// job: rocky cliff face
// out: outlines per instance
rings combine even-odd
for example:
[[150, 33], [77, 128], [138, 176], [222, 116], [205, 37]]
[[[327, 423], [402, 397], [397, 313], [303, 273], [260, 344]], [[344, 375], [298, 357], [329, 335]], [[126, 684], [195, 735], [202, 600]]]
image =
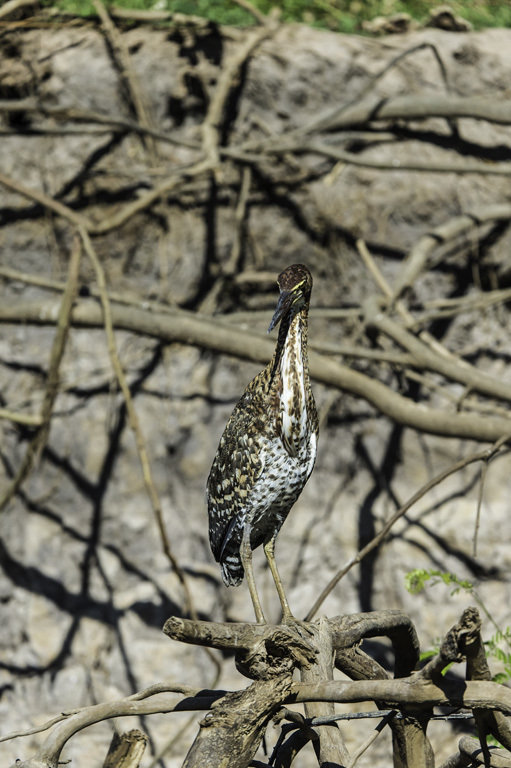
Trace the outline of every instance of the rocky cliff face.
[[[247, 32], [210, 28], [126, 29], [121, 36], [133, 70], [120, 72], [111, 43], [96, 27], [70, 27], [2, 31], [0, 42], [1, 174], [47, 197], [43, 200], [0, 185], [2, 320], [0, 335], [0, 406], [19, 413], [39, 413], [45, 388], [55, 320], [76, 226], [49, 199], [86, 219], [114, 301], [128, 316], [115, 338], [138, 416], [173, 553], [184, 572], [196, 609], [203, 619], [253, 620], [247, 588], [225, 589], [209, 549], [203, 489], [220, 434], [243, 388], [262, 365], [197, 344], [128, 327], [130, 311], [167, 312], [169, 327], [181, 321], [171, 308], [227, 316], [231, 327], [264, 334], [276, 300], [275, 276], [289, 263], [307, 262], [314, 276], [310, 344], [421, 404], [457, 414], [467, 399], [506, 427], [508, 404], [415, 366], [411, 374], [391, 357], [404, 351], [361, 321], [370, 298], [381, 293], [355, 245], [362, 238], [391, 289], [400, 279], [409, 254], [422, 236], [466, 213], [474, 217], [457, 238], [435, 236], [439, 244], [405, 296], [406, 309], [449, 351], [499, 381], [510, 384], [509, 314], [506, 303], [470, 303], [475, 296], [508, 287], [511, 119], [485, 111], [507, 104], [511, 66], [511, 32], [504, 30], [459, 34], [427, 30], [379, 39], [340, 36], [293, 25], [272, 32], [232, 69], [218, 125], [209, 119], [225, 73], [246, 42]], [[128, 694], [164, 678], [209, 687], [216, 668], [201, 650], [170, 643], [160, 630], [166, 618], [185, 611], [185, 595], [165, 553], [142, 477], [136, 443], [112, 369], [104, 330], [86, 322], [70, 331], [48, 441], [29, 476], [2, 512], [1, 542], [0, 707], [3, 732], [26, 728], [64, 710]], [[426, 480], [479, 447], [476, 441], [425, 433], [394, 421], [365, 400], [323, 383], [314, 384], [322, 419], [317, 468], [277, 540], [277, 557], [293, 611], [304, 616], [329, 580]], [[395, 607], [410, 614], [427, 649], [472, 599], [439, 586], [411, 597], [403, 579], [412, 568], [437, 568], [470, 579], [500, 625], [510, 624], [509, 470], [506, 456], [488, 466], [476, 555], [472, 554], [481, 466], [468, 466], [431, 491], [396, 525], [382, 546], [344, 578], [319, 609], [329, 615]], [[2, 421], [0, 484], [4, 492], [24, 458], [32, 428], [8, 419]], [[77, 767], [101, 763], [112, 729], [105, 723], [74, 739], [66, 755]], [[177, 715], [146, 722], [156, 755], [186, 723]], [[81, 257], [79, 303], [96, 312], [97, 273], [86, 256]], [[259, 551], [253, 559], [268, 618], [278, 622], [278, 600]], [[42, 737], [0, 744], [3, 765], [28, 756]], [[204, 125], [212, 129], [218, 161], [202, 171], [194, 166], [208, 155]], [[129, 87], [137, 82], [152, 131], [132, 130], [143, 120]], [[189, 740], [185, 734], [165, 756], [165, 766], [180, 765]], [[238, 687], [243, 681], [225, 659], [220, 686]], [[456, 304], [434, 302], [465, 296], [469, 299], [465, 313], [446, 314]], [[460, 118], [460, 99], [472, 100], [473, 111]], [[502, 216], [477, 218], [499, 203]], [[388, 656], [384, 642], [372, 648], [381, 661]], [[447, 739], [447, 726], [439, 726], [437, 740]], [[287, 149], [276, 140], [286, 133]]]

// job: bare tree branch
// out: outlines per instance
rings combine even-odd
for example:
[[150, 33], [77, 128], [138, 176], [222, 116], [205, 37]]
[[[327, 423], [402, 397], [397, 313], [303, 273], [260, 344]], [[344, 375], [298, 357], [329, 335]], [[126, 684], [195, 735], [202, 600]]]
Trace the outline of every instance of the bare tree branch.
[[491, 682], [456, 681], [444, 678], [436, 682], [425, 681], [418, 677], [412, 677], [395, 680], [378, 680], [347, 682], [338, 681], [317, 683], [293, 683], [289, 700], [295, 703], [309, 701], [333, 701], [339, 703], [353, 703], [371, 700], [393, 701], [398, 708], [410, 706], [427, 709], [437, 706], [463, 707], [473, 709], [495, 710], [511, 715], [511, 690], [504, 686]]
[[202, 124], [202, 144], [205, 155], [210, 161], [214, 169], [219, 166], [220, 131], [225, 104], [234, 82], [242, 66], [261, 42], [277, 30], [276, 21], [278, 14], [273, 14], [267, 18], [262, 26], [247, 35], [245, 40], [227, 61], [222, 70], [205, 118]]
[[492, 221], [506, 221], [511, 219], [511, 205], [503, 203], [484, 207], [477, 211], [448, 220], [420, 238], [411, 250], [394, 286], [393, 293], [393, 302], [407, 289], [412, 286], [418, 275], [424, 268], [433, 251], [440, 245], [463, 235], [467, 235], [473, 230]]
[[11, 14], [13, 14], [20, 9], [24, 7], [30, 7], [35, 5], [34, 0], [9, 0], [5, 2], [0, 10], [0, 19], [8, 19]]
[[418, 339], [387, 316], [380, 310], [373, 307], [368, 307], [367, 322], [369, 326], [387, 335], [413, 356], [415, 360], [415, 366], [423, 370], [434, 371], [452, 380], [463, 384], [473, 391], [509, 402], [511, 398], [511, 386], [475, 368], [464, 361], [459, 361], [439, 355], [433, 351]]
[[92, 223], [85, 217], [51, 197], [42, 192], [27, 187], [23, 184], [0, 173], [0, 184], [23, 196], [35, 201], [39, 203], [56, 214], [71, 222], [77, 226], [81, 226], [88, 230], [93, 228]]
[[472, 463], [480, 461], [487, 461], [501, 450], [505, 444], [511, 440], [511, 433], [498, 439], [495, 444], [488, 449], [474, 453], [452, 465], [434, 477], [423, 486], [399, 509], [394, 513], [378, 533], [358, 552], [356, 556], [350, 559], [345, 566], [336, 573], [317, 599], [305, 618], [306, 621], [310, 621], [326, 598], [343, 577], [370, 552], [377, 547], [398, 520], [419, 500], [430, 490], [451, 475]]
[[40, 424], [26, 451], [24, 458], [14, 477], [0, 497], [0, 512], [5, 508], [7, 504], [20, 488], [40, 455], [47, 441], [51, 426], [51, 419], [53, 407], [59, 391], [60, 366], [66, 346], [71, 322], [71, 316], [73, 304], [77, 289], [79, 268], [81, 255], [81, 245], [75, 240], [71, 253], [69, 264], [66, 286], [56, 320], [56, 331], [50, 355], [46, 385], [40, 415]]
[[245, 690], [227, 694], [202, 721], [200, 731], [183, 764], [183, 768], [216, 768], [222, 764], [237, 768], [246, 768], [257, 750], [267, 725], [287, 698], [292, 684], [289, 676], [284, 674], [267, 681], [256, 681]]
[[488, 768], [511, 768], [511, 757], [504, 750], [494, 747], [489, 747], [489, 763], [483, 753], [479, 743], [474, 739], [468, 736], [463, 736], [459, 742], [459, 752], [453, 755], [439, 767], [442, 768], [465, 768], [476, 765], [484, 765]]
[[[313, 684], [320, 681], [333, 680], [333, 660], [335, 653], [330, 623], [325, 617], [321, 617], [318, 623], [309, 630], [313, 632], [315, 645], [318, 651], [318, 656], [315, 664], [307, 668], [305, 667], [300, 670], [300, 679], [305, 684]], [[318, 729], [318, 739], [313, 743], [320, 768], [327, 768], [335, 766], [343, 766], [349, 764], [350, 756], [344, 739], [337, 723], [333, 722], [326, 726]], [[308, 718], [314, 718], [334, 715], [335, 709], [333, 702], [324, 702], [312, 703], [306, 702], [305, 707], [305, 713]]]
[[[144, 129], [151, 129], [149, 117], [142, 93], [132, 65], [129, 53], [125, 46], [123, 38], [112, 21], [101, 0], [92, 0], [93, 5], [101, 21], [119, 69], [134, 112], [140, 125]], [[156, 165], [158, 158], [157, 148], [152, 136], [142, 133], [142, 137], [145, 148], [148, 153], [152, 166]]]
[[138, 768], [147, 744], [148, 738], [145, 734], [135, 729], [120, 735], [114, 732], [109, 750], [104, 763], [103, 768], [130, 768]]
[[134, 406], [130, 391], [117, 349], [115, 338], [111, 307], [108, 297], [104, 272], [88, 234], [84, 229], [79, 229], [85, 250], [93, 265], [96, 274], [101, 301], [110, 360], [125, 401], [130, 424], [134, 434], [141, 465], [144, 482], [153, 510], [157, 523], [164, 551], [181, 584], [185, 598], [186, 609], [192, 617], [197, 618], [186, 576], [173, 552], [163, 518], [161, 503], [154, 483], [145, 440], [142, 431], [137, 412]]
[[358, 760], [377, 738], [381, 732], [392, 720], [395, 716], [397, 710], [392, 710], [391, 712], [384, 716], [364, 742], [357, 749], [352, 755], [347, 765], [347, 768], [353, 768]]
[[383, 99], [378, 95], [371, 95], [358, 100], [358, 102], [343, 110], [341, 114], [328, 115], [314, 125], [315, 131], [333, 131], [367, 123], [371, 121], [405, 119], [412, 120], [442, 117], [450, 119], [468, 117], [506, 125], [511, 124], [511, 107], [506, 100], [499, 101], [473, 96], [468, 97], [460, 96], [452, 93], [446, 94], [438, 93], [434, 95], [404, 95]]
[[224, 696], [226, 692], [205, 692], [196, 690], [195, 694], [183, 698], [163, 696], [156, 700], [145, 698], [141, 700], [136, 700], [129, 698], [103, 703], [87, 707], [71, 715], [57, 724], [33, 757], [28, 760], [15, 762], [16, 768], [57, 768], [61, 752], [68, 740], [78, 732], [89, 726], [107, 719], [126, 716], [139, 716], [177, 711], [192, 711], [209, 710], [216, 701]]
[[[309, 356], [310, 372], [317, 381], [363, 398], [387, 416], [397, 422], [427, 433], [477, 440], [483, 442], [492, 442], [511, 432], [511, 419], [482, 417], [475, 414], [451, 413], [412, 402], [375, 379], [324, 357], [312, 351]], [[135, 307], [112, 306], [112, 322], [116, 328], [156, 337], [163, 341], [187, 343], [245, 359], [267, 363], [273, 353], [273, 344], [271, 340], [248, 331], [236, 330], [228, 324], [209, 317], [200, 317], [190, 312], [174, 309], [164, 314], [151, 313]], [[0, 322], [28, 322], [40, 325], [52, 324], [55, 320], [55, 303], [43, 302], [17, 303], [11, 306], [0, 306]], [[72, 322], [78, 327], [101, 327], [102, 319], [100, 310], [94, 302], [78, 302], [72, 311]]]

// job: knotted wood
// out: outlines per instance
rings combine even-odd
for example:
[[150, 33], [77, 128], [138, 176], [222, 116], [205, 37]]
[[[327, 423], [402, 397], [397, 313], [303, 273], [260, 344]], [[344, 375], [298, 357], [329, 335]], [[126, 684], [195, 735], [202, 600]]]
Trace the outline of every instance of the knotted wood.
[[200, 730], [183, 764], [183, 768], [246, 768], [255, 754], [269, 722], [289, 696], [292, 681], [290, 675], [282, 674], [269, 680], [254, 681], [246, 690], [229, 693], [215, 704], [212, 709], [200, 723]]

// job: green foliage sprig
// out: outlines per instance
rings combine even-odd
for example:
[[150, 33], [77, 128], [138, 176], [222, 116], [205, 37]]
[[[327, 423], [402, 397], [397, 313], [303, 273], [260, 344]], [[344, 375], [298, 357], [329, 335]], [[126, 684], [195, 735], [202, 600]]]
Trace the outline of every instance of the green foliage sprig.
[[[463, 591], [471, 596], [495, 628], [495, 632], [488, 640], [484, 641], [487, 655], [500, 662], [503, 666], [503, 671], [494, 675], [493, 680], [500, 683], [511, 681], [511, 626], [502, 629], [491, 614], [471, 581], [461, 578], [450, 572], [445, 572], [435, 569], [415, 569], [405, 574], [405, 585], [410, 594], [418, 595], [429, 582], [431, 587], [441, 583], [453, 587], [449, 595], [453, 596]], [[424, 652], [424, 659], [428, 658], [435, 654], [435, 650]]]
[[470, 581], [461, 579], [454, 574], [434, 569], [415, 569], [405, 575], [405, 585], [408, 591], [412, 594], [419, 594], [425, 587], [427, 582], [431, 581], [431, 587], [439, 583], [443, 583], [449, 586], [455, 585], [450, 594], [454, 595], [463, 590], [473, 595], [474, 590], [474, 586]]

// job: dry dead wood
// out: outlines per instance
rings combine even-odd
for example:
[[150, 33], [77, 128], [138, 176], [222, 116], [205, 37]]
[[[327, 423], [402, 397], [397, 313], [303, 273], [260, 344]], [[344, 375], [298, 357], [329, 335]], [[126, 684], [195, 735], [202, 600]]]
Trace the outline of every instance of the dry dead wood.
[[256, 681], [291, 671], [296, 667], [310, 667], [315, 659], [315, 650], [307, 640], [297, 634], [292, 627], [241, 623], [220, 623], [189, 620], [172, 616], [166, 623], [163, 630], [171, 639], [186, 643], [225, 650], [235, 651], [235, 662], [238, 669], [246, 676]]
[[81, 243], [75, 241], [70, 260], [66, 285], [55, 321], [56, 331], [50, 355], [47, 382], [35, 434], [26, 451], [24, 459], [18, 468], [14, 477], [0, 496], [0, 513], [17, 492], [27, 477], [37, 459], [41, 454], [48, 438], [50, 432], [53, 407], [59, 391], [60, 367], [65, 350], [70, 330], [70, 319], [74, 300], [77, 292], [79, 268], [81, 255]]
[[396, 96], [386, 99], [373, 95], [359, 101], [355, 104], [319, 118], [313, 127], [316, 132], [327, 130], [331, 132], [378, 120], [415, 119], [426, 119], [431, 117], [458, 118], [468, 117], [506, 125], [511, 124], [511, 107], [506, 100], [498, 101], [477, 97], [465, 97], [452, 94], [440, 94]]
[[[309, 356], [311, 374], [315, 380], [362, 398], [394, 421], [427, 433], [492, 443], [511, 432], [511, 419], [484, 417], [478, 415], [444, 411], [413, 402], [375, 379], [312, 351]], [[137, 308], [112, 305], [112, 323], [118, 328], [158, 338], [164, 341], [191, 344], [244, 359], [267, 363], [273, 352], [272, 340], [248, 331], [235, 329], [230, 325], [209, 317], [199, 317], [195, 313], [172, 309], [162, 315]], [[56, 304], [52, 301], [40, 301], [0, 307], [0, 322], [15, 323], [28, 322], [35, 325], [52, 325], [56, 317]], [[94, 301], [80, 301], [75, 304], [71, 317], [73, 325], [79, 328], [101, 327], [103, 323], [102, 311]]]
[[247, 689], [227, 694], [200, 723], [200, 731], [183, 763], [183, 768], [215, 768], [223, 763], [234, 768], [247, 768], [259, 746], [262, 737], [269, 722], [289, 696], [292, 681], [288, 674], [282, 673], [269, 680], [256, 680]]
[[511, 758], [506, 751], [497, 747], [489, 747], [487, 755], [485, 754], [479, 742], [475, 739], [468, 736], [463, 736], [459, 742], [459, 751], [451, 756], [448, 760], [443, 763], [439, 768], [471, 768], [472, 766], [483, 765], [487, 768], [511, 768]]
[[386, 335], [394, 341], [403, 349], [412, 355], [414, 359], [413, 367], [423, 370], [438, 373], [451, 380], [463, 384], [472, 391], [508, 402], [511, 400], [511, 387], [504, 382], [477, 370], [472, 366], [457, 359], [449, 358], [434, 351], [390, 317], [382, 312], [380, 308], [371, 303], [367, 305], [367, 326]]
[[[332, 708], [327, 704], [371, 701], [402, 712], [399, 725], [385, 713], [385, 722], [394, 725], [395, 764], [405, 766], [432, 766], [432, 751], [425, 731], [435, 706], [473, 709], [476, 718], [500, 712], [504, 727], [493, 732], [506, 736], [506, 715], [511, 714], [511, 692], [504, 686], [489, 681], [448, 679], [441, 674], [447, 664], [473, 658], [466, 670], [482, 669], [483, 678], [486, 674], [480, 654], [480, 620], [476, 609], [469, 609], [447, 634], [438, 655], [419, 672], [408, 669], [418, 656], [418, 645], [414, 627], [405, 616], [392, 612], [322, 619], [319, 623], [282, 626], [196, 622], [171, 617], [164, 629], [171, 639], [218, 648], [233, 648], [247, 662], [249, 655], [265, 655], [266, 665], [262, 677], [243, 690], [229, 693], [174, 686], [184, 697], [158, 695], [173, 688], [163, 685], [155, 686], [127, 699], [101, 704], [63, 715], [59, 723], [51, 722], [45, 726], [54, 728], [33, 758], [16, 764], [24, 768], [55, 768], [64, 745], [79, 730], [101, 720], [120, 716], [189, 710], [211, 710], [201, 724], [199, 733], [184, 762], [185, 767], [222, 764], [224, 758], [238, 768], [245, 768], [252, 759], [268, 724], [284, 704], [307, 703], [306, 720], [285, 709], [286, 720], [295, 720], [302, 730], [301, 743], [313, 739], [320, 765], [352, 766], [355, 760], [348, 754]], [[396, 655], [395, 677], [376, 678], [369, 666], [349, 682], [333, 680], [334, 651], [343, 654], [349, 649], [356, 650], [360, 638], [386, 635], [392, 638]], [[286, 669], [281, 666], [286, 643], [293, 661]], [[292, 682], [292, 669], [297, 664], [302, 671], [302, 682]], [[298, 746], [286, 744], [285, 755], [295, 754]], [[359, 755], [374, 739], [374, 734], [356, 751]], [[402, 646], [409, 659], [403, 664], [401, 657]], [[256, 668], [252, 665], [249, 672], [252, 678]]]
[[146, 133], [146, 128], [150, 131], [152, 127], [141, 88], [132, 66], [130, 56], [123, 39], [122, 35], [112, 21], [104, 5], [102, 0], [92, 0], [94, 8], [101, 19], [101, 23], [109, 42], [115, 60], [138, 123], [144, 131], [141, 135], [142, 140], [147, 151], [152, 165], [156, 165], [158, 160], [157, 148], [153, 137]]
[[7, 0], [0, 10], [0, 19], [5, 20], [12, 18], [16, 18], [18, 12], [22, 9], [32, 7], [33, 10], [38, 5], [37, 0]]
[[447, 221], [430, 232], [423, 235], [411, 250], [406, 260], [402, 270], [394, 286], [393, 301], [400, 297], [405, 290], [413, 285], [421, 271], [425, 268], [434, 251], [441, 245], [461, 236], [468, 236], [483, 225], [490, 222], [507, 221], [511, 220], [511, 206], [503, 203], [481, 208], [476, 212], [471, 212]]
[[139, 730], [135, 729], [120, 735], [116, 733], [112, 736], [112, 741], [104, 763], [103, 768], [138, 768], [147, 744], [148, 737]]
[[62, 750], [71, 737], [79, 731], [99, 722], [112, 718], [127, 716], [141, 716], [159, 713], [170, 713], [177, 710], [182, 711], [194, 711], [209, 710], [212, 704], [224, 695], [223, 692], [214, 692], [209, 695], [201, 695], [202, 691], [197, 691], [196, 695], [188, 698], [182, 698], [163, 696], [154, 701], [150, 699], [136, 700], [132, 698], [103, 703], [85, 708], [62, 719], [54, 728], [33, 757], [25, 761], [16, 761], [16, 768], [57, 768]]

